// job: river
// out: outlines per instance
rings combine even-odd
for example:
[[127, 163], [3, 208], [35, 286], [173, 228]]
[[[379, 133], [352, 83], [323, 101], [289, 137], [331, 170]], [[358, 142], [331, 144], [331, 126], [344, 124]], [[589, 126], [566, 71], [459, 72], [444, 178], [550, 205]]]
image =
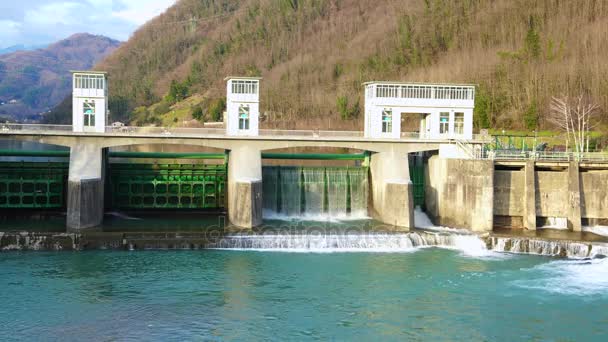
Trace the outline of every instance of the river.
[[[608, 259], [571, 260], [483, 251], [472, 240], [439, 248], [394, 247], [385, 240], [373, 238], [377, 248], [367, 248], [358, 239], [354, 248], [342, 248], [338, 245], [311, 245], [318, 236], [311, 236], [302, 246], [302, 237], [290, 237], [297, 245], [271, 249], [264, 241], [239, 246], [229, 242], [225, 249], [192, 251], [162, 251], [0, 252], [0, 333], [3, 340], [328, 340], [519, 340], [604, 341], [608, 333]], [[166, 229], [170, 222], [157, 218], [136, 219], [122, 216], [109, 221], [106, 229]], [[193, 230], [197, 226], [189, 219], [173, 220], [173, 229]], [[338, 230], [361, 225], [362, 221], [346, 221], [322, 226]], [[267, 227], [278, 227], [280, 221], [267, 221]], [[358, 228], [350, 230], [349, 247]], [[313, 223], [302, 224], [307, 232]]]

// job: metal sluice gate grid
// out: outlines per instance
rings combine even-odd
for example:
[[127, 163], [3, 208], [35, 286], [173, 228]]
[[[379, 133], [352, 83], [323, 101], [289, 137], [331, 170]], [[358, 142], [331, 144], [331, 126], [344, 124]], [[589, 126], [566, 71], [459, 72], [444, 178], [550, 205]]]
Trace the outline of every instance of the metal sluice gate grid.
[[111, 193], [111, 207], [122, 209], [214, 209], [226, 208], [226, 191], [227, 167], [224, 163], [220, 165], [194, 164], [140, 164], [136, 163], [124, 164], [117, 164], [111, 163], [109, 167], [109, 177]]
[[66, 188], [69, 165], [66, 163], [48, 162], [41, 163], [17, 162], [0, 162], [0, 208], [7, 209], [56, 209], [65, 207], [66, 197]]

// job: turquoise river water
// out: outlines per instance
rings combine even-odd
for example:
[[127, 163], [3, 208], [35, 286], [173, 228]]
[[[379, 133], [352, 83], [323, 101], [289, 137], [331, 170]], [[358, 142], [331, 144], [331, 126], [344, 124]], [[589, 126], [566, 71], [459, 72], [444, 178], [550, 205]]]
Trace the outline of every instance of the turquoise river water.
[[356, 249], [324, 248], [312, 251], [304, 249], [246, 249], [183, 251], [113, 251], [0, 253], [0, 339], [4, 341], [21, 340], [82, 340], [101, 341], [124, 340], [363, 340], [572, 341], [606, 341], [608, 337], [608, 259], [578, 260], [562, 260], [537, 256], [502, 254], [491, 252], [479, 253], [478, 248], [465, 243], [449, 248], [396, 248]]

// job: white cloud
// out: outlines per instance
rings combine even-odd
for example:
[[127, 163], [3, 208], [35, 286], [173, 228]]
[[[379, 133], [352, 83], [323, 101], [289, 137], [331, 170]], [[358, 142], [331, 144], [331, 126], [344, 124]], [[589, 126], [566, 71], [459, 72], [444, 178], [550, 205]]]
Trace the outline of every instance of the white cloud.
[[56, 3], [46, 4], [34, 9], [26, 10], [24, 18], [24, 24], [36, 26], [47, 26], [59, 24], [68, 25], [73, 24], [72, 20], [74, 20], [74, 13], [78, 13], [77, 9], [82, 8], [81, 4], [74, 2], [58, 2]]
[[6, 5], [10, 8], [0, 10], [0, 48], [17, 44], [32, 45], [51, 43], [76, 33], [84, 32], [103, 35], [124, 41], [141, 25], [164, 11], [176, 2], [176, 0], [22, 0]]
[[[15, 38], [19, 36], [21, 24], [17, 22], [10, 20], [0, 20], [0, 42], [4, 42], [15, 41]], [[10, 44], [5, 46], [10, 46]]]
[[152, 18], [162, 13], [176, 1], [174, 0], [132, 0], [127, 3], [123, 9], [112, 13], [113, 16], [133, 23], [139, 26], [143, 24]]

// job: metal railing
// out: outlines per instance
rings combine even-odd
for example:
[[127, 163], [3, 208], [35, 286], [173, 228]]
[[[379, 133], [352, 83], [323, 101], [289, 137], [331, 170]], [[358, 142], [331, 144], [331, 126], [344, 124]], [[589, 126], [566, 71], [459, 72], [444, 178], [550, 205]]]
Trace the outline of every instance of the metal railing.
[[608, 153], [602, 152], [563, 152], [541, 151], [543, 152], [535, 151], [516, 151], [498, 150], [496, 151], [484, 151], [484, 158], [487, 159], [502, 161], [521, 161], [525, 160], [540, 161], [567, 162], [571, 161], [584, 162], [608, 162]]
[[386, 98], [422, 99], [457, 100], [473, 100], [475, 97], [475, 86], [445, 85], [431, 85], [409, 84], [379, 84], [375, 85], [371, 84], [366, 94], [367, 97]]
[[37, 132], [45, 131], [43, 132], [54, 131], [58, 131], [63, 132], [72, 131], [72, 125], [58, 125], [36, 124], [13, 124], [7, 123], [5, 124], [0, 124], [0, 132], [18, 131]]

